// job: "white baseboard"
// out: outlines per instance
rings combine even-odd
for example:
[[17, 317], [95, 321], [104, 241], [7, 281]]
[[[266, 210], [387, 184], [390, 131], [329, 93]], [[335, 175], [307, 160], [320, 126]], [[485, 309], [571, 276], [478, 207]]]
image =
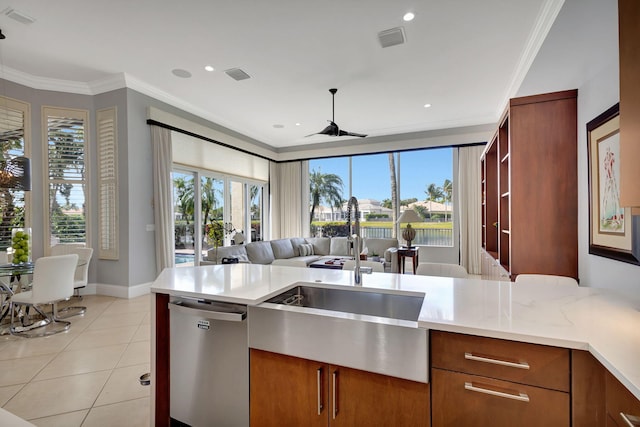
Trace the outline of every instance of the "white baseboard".
[[144, 295], [149, 294], [152, 283], [147, 283], [128, 287], [109, 284], [101, 284], [91, 283], [81, 290], [81, 295], [99, 295], [110, 296], [127, 299], [133, 298]]

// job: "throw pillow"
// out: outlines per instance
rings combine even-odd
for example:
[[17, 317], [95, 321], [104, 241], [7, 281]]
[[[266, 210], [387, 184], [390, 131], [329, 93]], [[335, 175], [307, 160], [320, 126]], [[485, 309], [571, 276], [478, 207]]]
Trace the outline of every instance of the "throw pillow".
[[313, 246], [312, 244], [300, 244], [298, 247], [300, 256], [307, 256], [314, 255], [314, 251]]

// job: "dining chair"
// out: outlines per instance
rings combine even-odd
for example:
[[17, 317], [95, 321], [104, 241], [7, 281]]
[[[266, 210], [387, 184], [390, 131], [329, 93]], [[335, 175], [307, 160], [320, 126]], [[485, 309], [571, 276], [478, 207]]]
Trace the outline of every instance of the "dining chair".
[[540, 274], [520, 274], [516, 276], [515, 283], [524, 284], [535, 284], [546, 283], [555, 285], [578, 286], [578, 282], [574, 278], [565, 276], [550, 275]]
[[[81, 300], [80, 289], [85, 288], [88, 283], [88, 271], [93, 252], [92, 248], [83, 247], [76, 244], [59, 244], [51, 247], [51, 255], [73, 254], [77, 254], [79, 258], [74, 277], [74, 297]], [[67, 318], [73, 316], [84, 314], [86, 311], [86, 306], [70, 306], [59, 309], [57, 316], [59, 318]]]
[[[382, 262], [370, 261], [366, 261], [362, 260], [360, 263], [361, 267], [371, 267], [373, 272], [384, 272], [384, 265]], [[346, 260], [343, 265], [343, 270], [355, 270], [355, 260]]]
[[465, 267], [457, 264], [443, 263], [419, 263], [416, 271], [416, 275], [437, 276], [443, 277], [464, 278], [468, 278], [468, 273]]
[[[49, 335], [65, 331], [70, 328], [70, 322], [59, 320], [57, 316], [57, 302], [70, 298], [74, 291], [74, 275], [78, 261], [78, 254], [67, 254], [69, 255], [51, 256], [38, 258], [35, 263], [31, 290], [13, 295], [10, 301], [11, 322], [9, 330], [11, 334], [30, 337]], [[25, 317], [16, 319], [15, 307], [20, 305], [31, 307], [45, 319], [25, 325]], [[57, 327], [47, 328], [41, 334], [28, 334], [32, 331], [48, 325], [57, 325]], [[40, 305], [51, 305], [51, 313], [45, 312]], [[22, 326], [15, 323], [21, 320]]]

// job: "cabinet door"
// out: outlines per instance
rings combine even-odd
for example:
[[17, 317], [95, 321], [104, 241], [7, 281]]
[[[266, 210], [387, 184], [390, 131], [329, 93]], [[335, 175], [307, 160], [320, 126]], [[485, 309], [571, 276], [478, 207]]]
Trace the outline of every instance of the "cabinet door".
[[329, 407], [329, 418], [331, 427], [350, 426], [377, 426], [412, 427], [429, 426], [429, 420], [430, 416], [429, 385], [421, 383], [353, 369], [342, 367], [330, 366], [329, 375], [330, 398]]
[[449, 426], [453, 427], [476, 426], [509, 427], [558, 427], [570, 425], [570, 404], [569, 393], [551, 390], [473, 375], [438, 369], [432, 369], [432, 427]]
[[607, 427], [620, 426], [618, 427], [640, 426], [640, 401], [615, 378], [611, 373], [607, 371], [605, 380], [606, 394]]
[[327, 380], [328, 366], [322, 363], [258, 350], [251, 349], [250, 356], [250, 423], [252, 427], [273, 426], [327, 426], [328, 394]]

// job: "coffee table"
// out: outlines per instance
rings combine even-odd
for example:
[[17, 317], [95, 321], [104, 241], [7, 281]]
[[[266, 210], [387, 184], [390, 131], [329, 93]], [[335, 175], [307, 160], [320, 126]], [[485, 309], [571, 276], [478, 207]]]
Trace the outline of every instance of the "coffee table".
[[349, 259], [343, 258], [334, 258], [332, 259], [322, 259], [309, 264], [310, 269], [311, 268], [334, 269], [338, 270], [343, 268], [343, 263]]

